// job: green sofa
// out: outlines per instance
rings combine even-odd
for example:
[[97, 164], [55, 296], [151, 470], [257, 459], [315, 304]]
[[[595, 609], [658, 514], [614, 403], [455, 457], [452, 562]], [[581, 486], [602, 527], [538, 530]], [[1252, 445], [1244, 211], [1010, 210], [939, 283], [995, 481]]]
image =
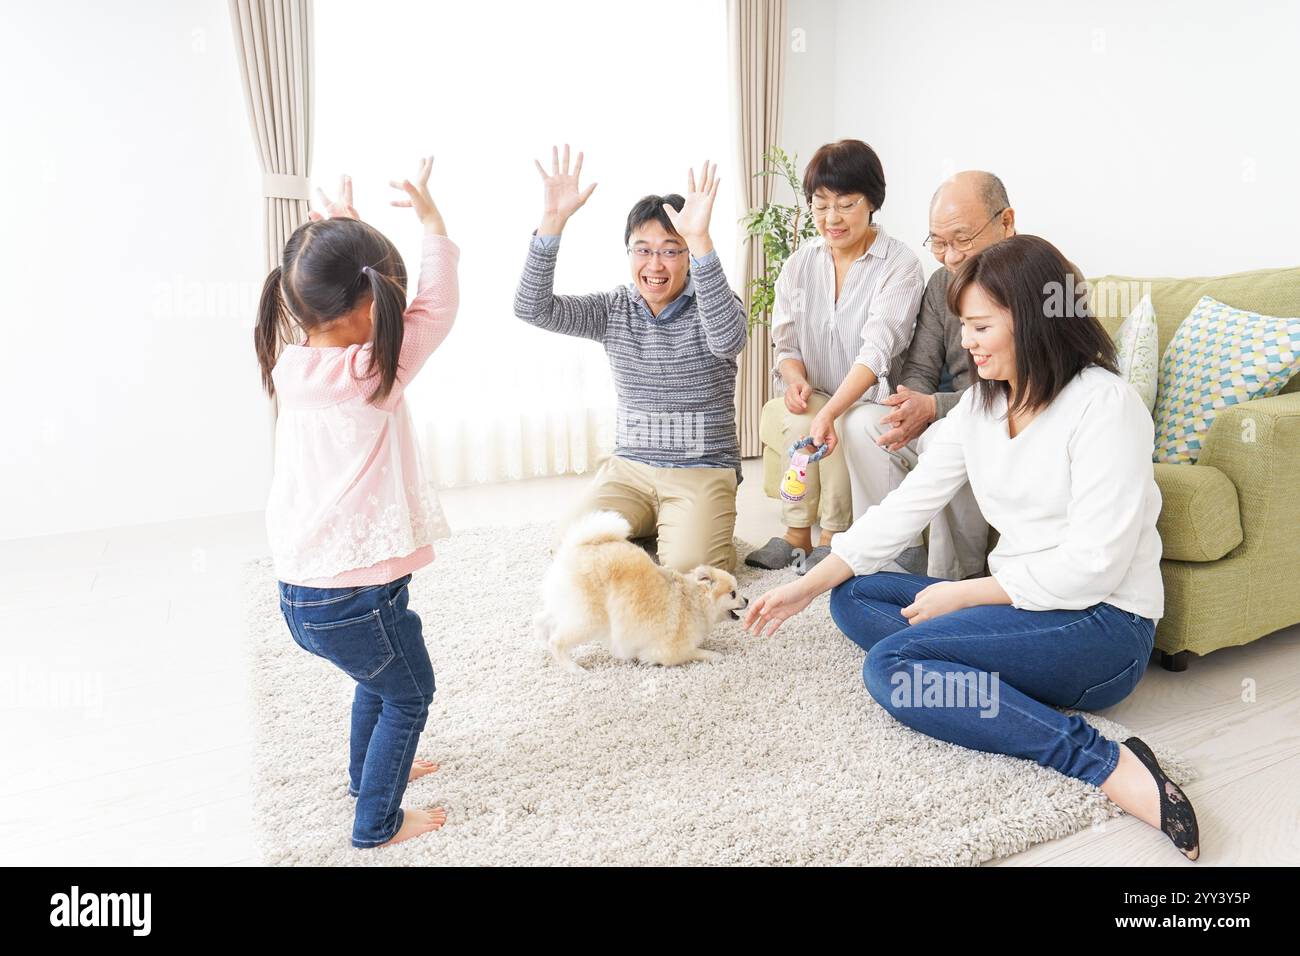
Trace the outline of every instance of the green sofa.
[[[1276, 396], [1231, 406], [1217, 413], [1196, 465], [1153, 465], [1164, 503], [1158, 523], [1164, 554], [1161, 565], [1165, 589], [1165, 614], [1156, 631], [1156, 645], [1166, 670], [1185, 670], [1190, 654], [1203, 655], [1222, 647], [1241, 645], [1300, 621], [1300, 379], [1298, 375]], [[1177, 328], [1201, 296], [1209, 295], [1234, 307], [1276, 316], [1300, 316], [1300, 267], [1254, 271], [1213, 278], [1148, 278], [1108, 275], [1091, 280], [1094, 310], [1112, 336], [1143, 293], [1150, 292], [1157, 318], [1161, 354]], [[782, 466], [780, 423], [778, 414], [760, 423], [764, 448], [764, 490], [770, 497], [778, 497]]]

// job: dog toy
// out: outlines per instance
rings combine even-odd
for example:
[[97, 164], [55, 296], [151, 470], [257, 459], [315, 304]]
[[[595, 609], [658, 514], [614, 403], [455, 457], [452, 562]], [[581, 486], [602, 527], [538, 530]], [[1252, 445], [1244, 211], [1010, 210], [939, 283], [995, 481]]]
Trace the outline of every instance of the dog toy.
[[[780, 493], [784, 500], [795, 502], [802, 500], [806, 493], [807, 466], [823, 458], [829, 449], [826, 443], [818, 446], [811, 437], [805, 437], [794, 443], [789, 450], [790, 463], [781, 482]], [[812, 446], [815, 450], [811, 454], [801, 449]]]

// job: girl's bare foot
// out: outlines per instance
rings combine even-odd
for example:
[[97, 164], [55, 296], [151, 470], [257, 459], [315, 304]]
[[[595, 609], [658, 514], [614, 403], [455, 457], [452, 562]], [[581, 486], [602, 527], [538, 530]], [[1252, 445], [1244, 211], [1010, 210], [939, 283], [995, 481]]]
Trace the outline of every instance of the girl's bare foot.
[[[417, 758], [413, 762], [412, 768], [408, 777], [408, 783], [428, 774], [435, 772], [439, 769], [439, 765], [430, 761]], [[349, 796], [355, 799], [358, 795], [352, 792], [349, 787]]]
[[412, 782], [421, 777], [431, 773], [435, 772], [439, 769], [439, 765], [430, 761], [417, 758], [413, 762], [412, 768], [407, 782]]
[[439, 807], [431, 810], [403, 810], [403, 820], [396, 834], [389, 841], [379, 846], [389, 846], [424, 834], [439, 829], [445, 824], [447, 815], [445, 809]]

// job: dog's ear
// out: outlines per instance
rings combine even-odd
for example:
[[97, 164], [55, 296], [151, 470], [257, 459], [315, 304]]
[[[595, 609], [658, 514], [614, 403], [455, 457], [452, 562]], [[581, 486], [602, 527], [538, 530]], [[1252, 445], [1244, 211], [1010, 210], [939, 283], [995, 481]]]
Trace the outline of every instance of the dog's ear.
[[712, 584], [712, 568], [706, 565], [700, 565], [693, 570], [691, 576], [696, 583]]

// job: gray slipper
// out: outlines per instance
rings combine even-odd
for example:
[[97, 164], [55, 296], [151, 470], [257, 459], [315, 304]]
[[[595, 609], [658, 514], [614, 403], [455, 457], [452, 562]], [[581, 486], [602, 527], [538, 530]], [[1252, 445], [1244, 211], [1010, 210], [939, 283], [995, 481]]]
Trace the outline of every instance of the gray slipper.
[[749, 566], [769, 570], [781, 569], [803, 560], [805, 556], [803, 549], [794, 547], [782, 537], [773, 537], [769, 542], [760, 548], [750, 552], [746, 557], [744, 563]]
[[923, 547], [913, 547], [904, 550], [895, 560], [881, 570], [883, 570], [922, 576], [926, 576], [928, 568], [928, 551]]
[[805, 574], [826, 557], [831, 554], [831, 546], [816, 546], [808, 554], [799, 565], [797, 569], [797, 574], [801, 576]]

